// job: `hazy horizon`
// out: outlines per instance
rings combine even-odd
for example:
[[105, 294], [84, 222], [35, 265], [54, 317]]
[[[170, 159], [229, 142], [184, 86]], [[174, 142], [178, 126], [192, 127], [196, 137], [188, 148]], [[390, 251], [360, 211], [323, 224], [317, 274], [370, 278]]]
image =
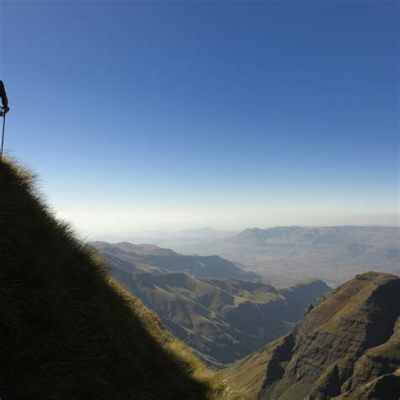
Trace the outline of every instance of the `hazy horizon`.
[[[277, 228], [301, 227], [306, 228], [344, 227], [387, 228], [400, 228], [400, 223], [396, 224], [345, 224], [339, 225], [335, 224], [317, 225], [298, 224], [276, 225], [259, 225], [238, 227], [237, 229], [220, 229], [208, 226], [204, 226], [168, 229], [154, 229], [115, 231], [104, 231], [90, 232], [77, 229], [76, 232], [86, 241], [103, 241], [113, 243], [124, 241], [132, 242], [141, 240], [135, 244], [144, 244], [143, 240], [149, 240], [148, 244], [156, 244], [150, 241], [158, 239], [179, 237], [205, 238], [212, 238], [213, 234], [219, 235], [222, 237], [237, 234], [248, 229], [259, 229], [263, 230]], [[73, 229], [77, 227], [72, 225]]]

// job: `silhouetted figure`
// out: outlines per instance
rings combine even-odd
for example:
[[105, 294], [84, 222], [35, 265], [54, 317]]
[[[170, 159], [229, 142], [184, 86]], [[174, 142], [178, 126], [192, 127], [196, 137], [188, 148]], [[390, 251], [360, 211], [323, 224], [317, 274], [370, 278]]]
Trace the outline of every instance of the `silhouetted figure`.
[[3, 108], [2, 113], [6, 113], [9, 111], [8, 100], [4, 84], [2, 80], [0, 80], [0, 95], [2, 102], [2, 104]]

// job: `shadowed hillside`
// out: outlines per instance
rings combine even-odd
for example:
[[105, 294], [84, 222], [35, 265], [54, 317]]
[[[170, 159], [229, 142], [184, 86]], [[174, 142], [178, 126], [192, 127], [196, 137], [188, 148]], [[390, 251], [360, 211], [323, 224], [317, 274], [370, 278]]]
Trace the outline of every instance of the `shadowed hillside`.
[[48, 400], [95, 399], [113, 400], [144, 399], [198, 399], [225, 398], [228, 394], [217, 388], [213, 377], [187, 349], [168, 334], [155, 315], [144, 307], [141, 302], [124, 291], [105, 274], [102, 264], [77, 241], [66, 227], [57, 223], [33, 191], [31, 174], [2, 160], [0, 165], [0, 397], [5, 400], [14, 399]]
[[394, 275], [371, 272], [359, 276], [327, 294], [291, 333], [270, 344], [260, 351], [238, 362], [228, 369], [227, 374], [254, 399], [264, 400], [329, 400], [398, 400], [400, 396], [400, 278]]

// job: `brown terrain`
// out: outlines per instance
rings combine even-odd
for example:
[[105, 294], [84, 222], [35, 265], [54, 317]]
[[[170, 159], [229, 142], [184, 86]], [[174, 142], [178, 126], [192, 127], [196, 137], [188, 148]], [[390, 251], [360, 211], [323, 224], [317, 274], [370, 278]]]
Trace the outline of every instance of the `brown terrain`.
[[400, 396], [400, 278], [394, 275], [370, 272], [358, 276], [329, 293], [310, 311], [291, 333], [275, 341], [256, 353], [232, 365], [226, 372], [232, 382], [245, 391], [250, 399], [269, 400], [326, 400], [330, 399], [341, 400], [398, 400]]

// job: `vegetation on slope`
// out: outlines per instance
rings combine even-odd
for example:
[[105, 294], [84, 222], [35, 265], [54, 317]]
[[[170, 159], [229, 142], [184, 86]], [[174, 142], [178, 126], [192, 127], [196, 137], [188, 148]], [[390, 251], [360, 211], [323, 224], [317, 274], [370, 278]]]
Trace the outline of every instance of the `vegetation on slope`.
[[400, 393], [399, 371], [400, 367], [400, 278], [394, 275], [370, 272], [359, 276], [326, 295], [305, 317], [303, 321], [288, 335], [272, 343], [261, 351], [235, 364], [225, 372], [232, 380], [247, 391], [251, 398], [274, 400], [326, 400], [330, 399], [350, 400], [373, 399], [398, 400]]
[[0, 397], [6, 399], [54, 400], [89, 399], [119, 400], [140, 399], [220, 399], [229, 396], [228, 389], [224, 388], [184, 346], [172, 338], [154, 314], [144, 307], [141, 302], [126, 292], [106, 274], [104, 266], [82, 244], [75, 240], [69, 229], [56, 221], [39, 199], [32, 185], [32, 175], [4, 160], [0, 162], [0, 391]]

